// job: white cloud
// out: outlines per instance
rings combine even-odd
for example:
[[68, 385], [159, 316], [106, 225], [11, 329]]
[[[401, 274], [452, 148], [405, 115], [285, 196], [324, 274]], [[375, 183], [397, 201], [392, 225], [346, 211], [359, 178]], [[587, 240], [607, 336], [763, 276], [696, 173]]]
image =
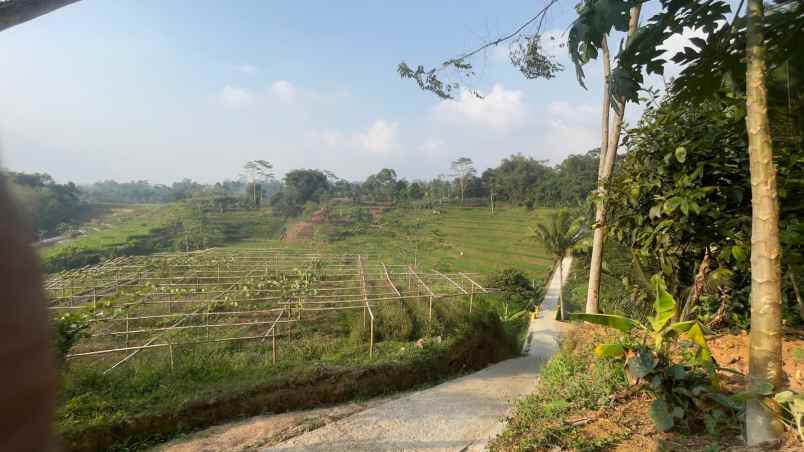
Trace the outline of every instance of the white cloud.
[[525, 117], [523, 101], [524, 92], [517, 90], [507, 90], [501, 83], [495, 83], [488, 94], [480, 93], [481, 98], [468, 91], [463, 91], [458, 100], [445, 100], [438, 103], [435, 108], [434, 112], [436, 119], [447, 122], [460, 124], [471, 123], [494, 129], [507, 129], [518, 126]]
[[307, 132], [307, 136], [311, 139], [311, 141], [317, 145], [321, 145], [329, 149], [334, 149], [342, 146], [347, 143], [348, 140], [344, 134], [338, 131], [330, 130], [315, 130]]
[[271, 92], [282, 102], [286, 103], [290, 103], [294, 102], [297, 96], [298, 91], [295, 85], [289, 81], [283, 80], [276, 80], [271, 86]]
[[253, 76], [254, 74], [255, 76], [258, 71], [257, 67], [254, 66], [250, 64], [244, 63], [246, 64], [242, 64], [235, 66], [235, 70], [240, 73], [246, 75]]
[[254, 102], [255, 95], [251, 92], [243, 88], [227, 85], [220, 91], [219, 98], [220, 102], [226, 107], [235, 109], [244, 107], [249, 105]]
[[565, 101], [554, 101], [547, 105], [547, 111], [551, 118], [572, 121], [583, 121], [595, 115], [599, 115], [602, 107], [598, 108], [588, 104], [571, 104]]
[[422, 143], [418, 146], [418, 149], [428, 154], [433, 154], [438, 152], [444, 148], [445, 144], [443, 140], [435, 138], [428, 138]]
[[397, 147], [398, 127], [398, 123], [390, 123], [382, 119], [378, 119], [371, 125], [365, 133], [356, 135], [354, 140], [359, 147], [374, 152], [387, 152]]

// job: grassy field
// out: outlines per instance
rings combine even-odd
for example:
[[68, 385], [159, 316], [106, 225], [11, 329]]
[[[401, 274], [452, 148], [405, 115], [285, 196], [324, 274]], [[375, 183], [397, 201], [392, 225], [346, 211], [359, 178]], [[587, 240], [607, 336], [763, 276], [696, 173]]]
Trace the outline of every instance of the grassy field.
[[213, 246], [224, 246], [254, 239], [261, 240], [276, 238], [285, 221], [270, 214], [270, 210], [198, 213], [198, 209], [184, 203], [171, 203], [158, 205], [136, 204], [111, 209], [102, 216], [82, 227], [86, 234], [54, 245], [42, 248], [40, 254], [46, 272], [54, 272], [96, 263], [110, 257], [148, 254], [156, 252], [205, 248]]
[[485, 273], [511, 267], [522, 269], [537, 280], [544, 280], [552, 267], [553, 261], [539, 244], [529, 237], [531, 228], [549, 213], [549, 209], [528, 210], [519, 208], [498, 209], [492, 217], [485, 208], [447, 208], [436, 214], [426, 209], [395, 209], [383, 214], [378, 225], [371, 226], [365, 233], [340, 240], [331, 245], [336, 249], [362, 250], [388, 262], [403, 263], [416, 263], [420, 266], [434, 268], [443, 271], [463, 271]]

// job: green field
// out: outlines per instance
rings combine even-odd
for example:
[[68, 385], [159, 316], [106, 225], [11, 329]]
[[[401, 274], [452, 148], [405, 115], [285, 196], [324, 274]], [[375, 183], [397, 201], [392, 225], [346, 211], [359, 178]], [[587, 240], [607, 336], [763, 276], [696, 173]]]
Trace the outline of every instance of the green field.
[[282, 219], [274, 216], [267, 210], [199, 213], [198, 209], [185, 203], [173, 203], [160, 205], [134, 204], [110, 209], [90, 223], [83, 226], [84, 235], [41, 249], [40, 253], [45, 271], [49, 273], [98, 263], [104, 259], [120, 256], [145, 255], [157, 252], [191, 250], [237, 243], [243, 241], [272, 239], [277, 236], [284, 223]]
[[367, 233], [346, 238], [333, 244], [334, 249], [359, 250], [377, 256], [385, 261], [399, 263], [416, 263], [420, 266], [435, 268], [442, 271], [463, 271], [487, 273], [510, 267], [519, 268], [538, 280], [544, 280], [552, 267], [553, 260], [536, 241], [530, 238], [531, 228], [549, 213], [549, 209], [528, 210], [521, 208], [498, 209], [492, 217], [486, 208], [449, 208], [440, 210], [438, 214], [426, 209], [395, 209], [385, 213], [377, 226], [370, 228]]

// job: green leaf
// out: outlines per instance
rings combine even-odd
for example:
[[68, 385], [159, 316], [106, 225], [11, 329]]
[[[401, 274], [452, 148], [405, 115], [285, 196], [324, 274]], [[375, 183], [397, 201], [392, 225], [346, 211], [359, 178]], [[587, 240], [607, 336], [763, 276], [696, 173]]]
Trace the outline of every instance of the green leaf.
[[658, 276], [653, 276], [652, 281], [656, 289], [656, 297], [654, 305], [656, 314], [649, 320], [654, 331], [657, 332], [661, 330], [673, 317], [676, 311], [676, 302], [666, 289], [663, 281]]
[[804, 362], [804, 348], [800, 347], [799, 348], [795, 348], [792, 352], [794, 360], [798, 361], [799, 362]]
[[666, 432], [670, 430], [674, 427], [674, 420], [667, 404], [664, 400], [657, 399], [653, 401], [649, 410], [649, 414], [656, 426], [657, 431], [662, 432]]
[[793, 392], [788, 390], [789, 391], [785, 391], [778, 393], [774, 396], [774, 400], [782, 404], [790, 402], [794, 399], [795, 395]]
[[624, 348], [621, 344], [617, 343], [611, 343], [607, 344], [600, 344], [595, 347], [595, 351], [596, 355], [602, 358], [616, 358], [624, 356], [625, 352]]
[[680, 333], [686, 333], [693, 325], [697, 323], [697, 321], [693, 320], [691, 321], [677, 322], [670, 325], [668, 328], [673, 331]]
[[751, 384], [748, 390], [753, 397], [760, 396], [767, 396], [773, 393], [773, 384], [765, 382], [763, 383], [757, 383]]
[[676, 148], [675, 153], [676, 160], [680, 163], [684, 163], [686, 159], [687, 153], [687, 152], [685, 148], [686, 147], [680, 146]]
[[657, 361], [651, 352], [647, 350], [639, 350], [636, 355], [628, 360], [627, 365], [628, 370], [634, 378], [643, 378], [652, 372], [655, 368]]
[[687, 377], [687, 372], [684, 366], [680, 365], [674, 365], [669, 369], [671, 370], [673, 379], [677, 381], [683, 380]]
[[740, 410], [744, 408], [744, 402], [736, 398], [731, 397], [725, 394], [718, 392], [713, 392], [710, 397], [715, 401], [721, 405], [725, 407], [730, 408], [734, 410]]
[[735, 260], [739, 263], [745, 262], [747, 255], [745, 248], [739, 245], [734, 245], [731, 249], [731, 253]]
[[630, 333], [635, 328], [640, 326], [639, 322], [625, 317], [615, 315], [603, 314], [596, 314], [574, 313], [569, 315], [572, 320], [583, 321], [616, 329], [625, 333]]

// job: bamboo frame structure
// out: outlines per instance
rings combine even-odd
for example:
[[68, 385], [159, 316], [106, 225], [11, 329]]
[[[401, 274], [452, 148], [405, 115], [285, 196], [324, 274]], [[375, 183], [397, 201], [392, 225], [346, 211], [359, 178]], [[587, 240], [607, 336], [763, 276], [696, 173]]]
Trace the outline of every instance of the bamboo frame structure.
[[101, 263], [51, 275], [43, 284], [52, 316], [82, 315], [87, 326], [65, 359], [104, 359], [105, 373], [121, 367], [144, 351], [168, 349], [172, 366], [174, 348], [250, 341], [262, 344], [271, 338], [271, 363], [277, 363], [278, 337], [293, 341], [304, 332], [302, 325], [330, 321], [338, 311], [363, 310], [363, 327], [369, 328], [368, 355], [374, 357], [376, 309], [391, 303], [403, 309], [406, 303], [428, 300], [428, 323], [433, 321], [433, 303], [467, 299], [470, 311], [475, 293], [490, 292], [471, 278], [478, 274], [417, 271], [413, 266], [384, 263], [372, 256], [274, 248], [261, 249], [217, 249], [180, 253], [161, 253], [149, 256], [117, 257]]

